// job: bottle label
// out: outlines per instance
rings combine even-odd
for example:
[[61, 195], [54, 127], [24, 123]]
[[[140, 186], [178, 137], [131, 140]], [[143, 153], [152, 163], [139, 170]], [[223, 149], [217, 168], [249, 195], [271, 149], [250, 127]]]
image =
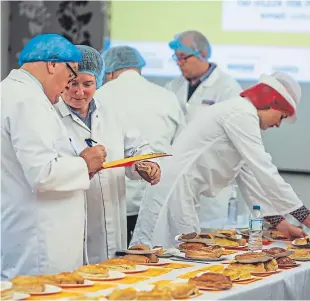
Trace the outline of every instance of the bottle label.
[[262, 219], [252, 219], [254, 220], [250, 220], [249, 227], [251, 231], [261, 231], [263, 230], [263, 226], [264, 220]]

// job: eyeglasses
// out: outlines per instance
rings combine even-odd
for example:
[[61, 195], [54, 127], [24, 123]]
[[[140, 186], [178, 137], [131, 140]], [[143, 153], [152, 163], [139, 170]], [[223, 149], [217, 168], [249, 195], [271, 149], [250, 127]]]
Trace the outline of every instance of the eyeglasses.
[[173, 60], [182, 62], [186, 62], [189, 58], [195, 56], [194, 54], [190, 54], [186, 56], [182, 57], [179, 57], [175, 54], [172, 55]]
[[68, 84], [72, 82], [75, 78], [77, 78], [78, 75], [77, 74], [75, 70], [67, 63], [65, 63], [66, 66], [70, 71], [71, 72], [70, 77], [73, 77], [68, 80]]

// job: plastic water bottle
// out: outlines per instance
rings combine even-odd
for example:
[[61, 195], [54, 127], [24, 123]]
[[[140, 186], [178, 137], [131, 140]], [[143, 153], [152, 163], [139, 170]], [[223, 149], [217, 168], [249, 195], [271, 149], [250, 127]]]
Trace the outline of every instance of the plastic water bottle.
[[264, 220], [261, 213], [260, 208], [260, 206], [256, 205], [255, 204], [249, 218], [249, 236], [248, 247], [249, 251], [253, 252], [256, 251], [262, 251], [263, 247], [262, 241]]
[[228, 224], [231, 225], [236, 225], [238, 220], [238, 209], [237, 198], [237, 194], [235, 188], [233, 188], [231, 194], [228, 204], [228, 216], [227, 214], [228, 220]]

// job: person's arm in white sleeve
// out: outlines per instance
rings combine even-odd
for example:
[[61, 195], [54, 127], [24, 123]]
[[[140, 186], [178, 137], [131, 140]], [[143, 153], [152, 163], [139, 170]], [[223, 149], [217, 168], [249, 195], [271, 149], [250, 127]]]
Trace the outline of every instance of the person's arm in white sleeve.
[[[57, 145], [57, 141], [53, 141], [49, 133], [54, 130], [47, 122], [51, 118], [43, 105], [31, 106], [31, 101], [27, 102], [26, 101], [17, 107], [8, 120], [12, 144], [27, 181], [34, 192], [85, 190], [89, 188], [90, 181], [87, 165], [82, 157], [69, 155], [67, 156], [60, 156], [59, 151], [64, 145]], [[63, 137], [61, 144], [66, 142], [66, 146], [70, 145], [69, 137]]]
[[171, 98], [171, 102], [172, 104], [170, 110], [171, 115], [171, 119], [175, 124], [176, 129], [173, 137], [170, 144], [172, 145], [176, 138], [185, 127], [186, 126], [185, 117], [184, 113], [180, 106], [179, 102], [176, 96], [173, 94]]
[[[134, 129], [133, 129], [126, 131], [124, 135], [124, 157], [127, 158], [140, 155], [152, 153], [154, 152], [150, 145], [147, 141], [143, 140], [141, 136], [139, 131]], [[128, 178], [132, 180], [137, 180], [141, 179], [141, 177], [135, 168], [135, 164], [132, 165], [125, 168], [125, 173]], [[156, 160], [147, 160], [152, 162], [156, 162]]]
[[[272, 205], [267, 208], [262, 208], [264, 212], [269, 212], [270, 215], [282, 215], [287, 214], [303, 206], [303, 204], [289, 184], [285, 182], [279, 174], [277, 169], [273, 164], [271, 160], [271, 156], [266, 152], [262, 140], [259, 125], [259, 121], [258, 116], [254, 113], [243, 110], [244, 111], [233, 114], [224, 124], [224, 129], [230, 139], [252, 172], [260, 186], [263, 190], [267, 198]], [[252, 185], [256, 185], [254, 182]]]

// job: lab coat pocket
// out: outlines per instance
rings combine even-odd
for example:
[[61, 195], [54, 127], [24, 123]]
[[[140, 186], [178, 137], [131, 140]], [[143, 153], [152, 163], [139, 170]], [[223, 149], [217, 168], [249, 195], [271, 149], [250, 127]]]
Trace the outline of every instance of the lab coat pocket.
[[72, 138], [71, 138], [64, 136], [55, 140], [54, 145], [55, 149], [61, 158], [61, 156], [67, 156], [69, 155], [72, 156], [77, 156], [79, 152], [78, 151], [72, 143]]

